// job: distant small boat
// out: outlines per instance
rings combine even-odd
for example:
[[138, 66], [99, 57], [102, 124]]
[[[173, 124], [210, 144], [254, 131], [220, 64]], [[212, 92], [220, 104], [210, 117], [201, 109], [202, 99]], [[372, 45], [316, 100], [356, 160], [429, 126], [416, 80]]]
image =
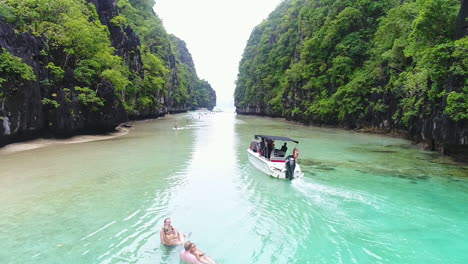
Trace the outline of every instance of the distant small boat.
[[249, 161], [258, 169], [268, 175], [275, 178], [289, 179], [300, 178], [304, 175], [297, 161], [299, 150], [295, 147], [290, 155], [287, 155], [288, 151], [283, 151], [279, 149], [275, 149], [272, 143], [275, 141], [300, 143], [298, 141], [285, 137], [262, 135], [255, 135], [255, 139], [260, 139], [260, 142], [255, 143], [253, 140], [250, 146], [247, 150]]

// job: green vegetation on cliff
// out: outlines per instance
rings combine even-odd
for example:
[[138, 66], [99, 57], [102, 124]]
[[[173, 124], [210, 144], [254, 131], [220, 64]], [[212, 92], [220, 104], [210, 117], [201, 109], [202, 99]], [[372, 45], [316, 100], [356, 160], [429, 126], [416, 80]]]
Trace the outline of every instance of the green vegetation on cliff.
[[[135, 87], [134, 92], [139, 91], [138, 99], [133, 101], [148, 102], [152, 101], [156, 103], [158, 98], [162, 96], [169, 96], [169, 107], [178, 108], [176, 107], [185, 106], [190, 109], [198, 107], [203, 107], [214, 108], [217, 97], [209, 97], [207, 103], [193, 95], [205, 90], [198, 85], [200, 81], [195, 72], [193, 63], [190, 56], [190, 62], [183, 61], [181, 57], [181, 52], [184, 52], [185, 44], [180, 48], [177, 38], [166, 33], [161, 20], [153, 13], [154, 0], [118, 0], [117, 2], [121, 15], [115, 18], [113, 22], [122, 25], [130, 25], [136, 32], [142, 42], [141, 49], [141, 54], [144, 65], [144, 77], [142, 81], [137, 75], [134, 83], [142, 84], [138, 87]], [[178, 88], [172, 90], [170, 86]], [[157, 97], [151, 96], [158, 93]]]
[[25, 63], [19, 58], [12, 55], [4, 48], [0, 51], [0, 73], [6, 78], [0, 78], [0, 86], [4, 81], [20, 78], [24, 80], [37, 80], [31, 67]]
[[[13, 8], [16, 19], [14, 23], [19, 31], [24, 32], [30, 32], [35, 35], [46, 37], [48, 49], [43, 52], [48, 53], [62, 51], [65, 53], [65, 59], [63, 63], [55, 63], [61, 66], [54, 66], [62, 69], [71, 68], [80, 73], [85, 72], [89, 73], [85, 82], [92, 82], [97, 78], [103, 78], [102, 73], [107, 70], [121, 66], [123, 67], [122, 62], [120, 57], [113, 55], [114, 50], [111, 46], [108, 29], [99, 22], [99, 17], [93, 4], [90, 4], [83, 0], [58, 0], [54, 1], [42, 0], [30, 0], [26, 1], [14, 0], [5, 0], [3, 4]], [[119, 74], [123, 74], [124, 70], [119, 68]], [[79, 74], [77, 78], [84, 77]]]
[[[216, 98], [213, 91], [214, 96], [199, 98], [198, 93], [205, 93], [205, 87], [200, 86], [200, 81], [197, 76], [190, 73], [190, 67], [181, 61], [178, 46], [166, 32], [161, 21], [153, 11], [154, 0], [109, 0], [105, 1], [67, 0], [2, 0], [0, 4], [0, 21], [12, 24], [18, 33], [30, 33], [45, 41], [45, 48], [40, 52], [43, 57], [39, 59], [49, 73], [39, 78], [40, 85], [48, 87], [49, 94], [43, 94], [44, 102], [48, 103], [52, 93], [59, 96], [55, 99], [64, 101], [54, 105], [54, 109], [77, 101], [81, 103], [81, 107], [95, 112], [103, 105], [109, 103], [99, 97], [99, 90], [103, 85], [111, 84], [118, 99], [124, 106], [128, 114], [136, 117], [173, 111], [188, 110], [198, 106], [212, 108], [215, 104]], [[10, 53], [3, 51], [2, 56], [2, 73], [21, 70], [21, 75], [24, 79], [31, 80], [29, 76], [33, 71], [26, 68], [17, 68], [22, 64], [6, 56]], [[93, 1], [102, 6], [118, 6], [110, 13], [100, 14]], [[11, 68], [4, 65], [9, 62], [15, 62]], [[64, 100], [65, 94], [76, 100]]]
[[380, 1], [366, 0], [286, 0], [263, 22], [254, 29], [246, 47], [240, 64], [235, 93], [237, 112], [280, 116], [311, 123], [342, 124], [350, 127], [371, 126], [418, 131], [423, 130], [423, 120], [447, 119], [456, 125], [468, 121], [468, 38], [459, 26], [466, 23], [466, 17], [462, 15], [460, 0], [384, 0]]

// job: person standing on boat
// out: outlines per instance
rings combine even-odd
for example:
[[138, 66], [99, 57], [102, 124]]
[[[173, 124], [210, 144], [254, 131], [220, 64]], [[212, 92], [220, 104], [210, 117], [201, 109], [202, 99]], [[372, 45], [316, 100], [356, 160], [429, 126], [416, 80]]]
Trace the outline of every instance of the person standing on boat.
[[[171, 224], [171, 219], [167, 217], [164, 221], [164, 225], [162, 229], [160, 231], [160, 237], [161, 243], [168, 246], [181, 245], [185, 240], [184, 234], [181, 233], [176, 230]], [[167, 233], [170, 232], [171, 234], [175, 234], [175, 238], [174, 238], [170, 240], [166, 239], [167, 238], [166, 233]]]
[[267, 147], [267, 151], [266, 156], [269, 160], [270, 158], [272, 150], [273, 152], [274, 146], [274, 141], [272, 140], [268, 140]]
[[259, 151], [261, 156], [267, 157], [266, 156], [266, 149], [265, 140], [263, 139], [261, 139], [260, 145], [260, 149]]
[[257, 139], [253, 139], [250, 144], [250, 149], [254, 152], [258, 152], [258, 143]]

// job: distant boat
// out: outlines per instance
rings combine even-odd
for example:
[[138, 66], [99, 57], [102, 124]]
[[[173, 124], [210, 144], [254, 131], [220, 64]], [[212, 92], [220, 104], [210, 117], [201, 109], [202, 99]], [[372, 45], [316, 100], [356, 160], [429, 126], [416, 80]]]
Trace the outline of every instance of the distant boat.
[[[299, 143], [298, 141], [285, 137], [262, 135], [255, 135], [255, 138], [261, 140], [256, 147], [253, 143], [247, 150], [249, 161], [258, 169], [268, 175], [275, 178], [289, 179], [300, 178], [304, 175], [297, 161], [299, 150], [294, 148], [291, 155], [287, 155], [287, 151], [285, 152], [278, 149], [270, 149], [267, 142], [279, 141], [284, 142], [293, 142], [297, 144]], [[264, 142], [263, 144], [259, 143]]]

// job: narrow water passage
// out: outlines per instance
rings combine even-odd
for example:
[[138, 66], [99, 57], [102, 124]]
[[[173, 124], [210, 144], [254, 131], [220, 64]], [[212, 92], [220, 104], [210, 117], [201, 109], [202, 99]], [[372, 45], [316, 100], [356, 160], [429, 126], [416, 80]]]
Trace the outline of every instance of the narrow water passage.
[[[277, 119], [239, 116], [227, 113], [201, 115], [189, 113], [168, 116], [163, 119], [138, 123], [127, 135], [107, 140], [74, 144], [55, 144], [32, 150], [13, 153], [0, 153], [0, 240], [0, 263], [179, 263], [180, 248], [169, 248], [159, 244], [159, 230], [165, 217], [171, 217], [174, 225], [184, 233], [191, 232], [190, 240], [220, 263], [465, 263], [468, 259], [468, 224], [466, 220], [468, 196], [468, 167], [450, 163], [436, 154], [417, 150], [404, 140], [338, 130], [307, 127]], [[299, 140], [301, 153], [299, 160], [306, 178], [290, 182], [271, 178], [258, 171], [248, 162], [246, 149], [254, 134], [268, 134], [286, 136]], [[174, 119], [178, 120], [179, 130], [172, 129]]]

